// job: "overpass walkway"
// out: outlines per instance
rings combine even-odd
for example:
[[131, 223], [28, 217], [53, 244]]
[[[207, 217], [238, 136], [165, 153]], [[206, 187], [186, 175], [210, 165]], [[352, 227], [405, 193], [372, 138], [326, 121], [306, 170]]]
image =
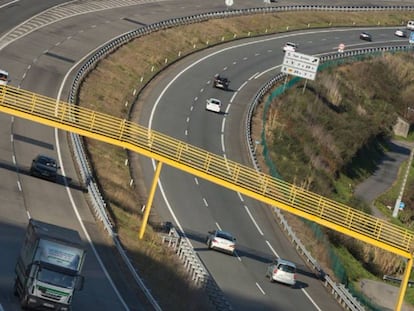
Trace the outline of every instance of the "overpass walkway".
[[0, 86], [0, 111], [6, 113], [46, 125], [75, 133], [125, 148], [181, 170], [243, 194], [296, 215], [300, 216], [347, 235], [407, 258], [412, 258], [414, 232], [332, 200], [306, 190], [220, 156], [136, 124], [124, 119], [117, 118], [101, 113], [73, 105], [11, 86]]
[[[166, 164], [183, 171], [258, 200], [271, 206], [275, 206], [281, 209], [357, 239], [401, 256], [408, 259], [396, 309], [400, 309], [407, 285], [413, 262], [412, 253], [414, 244], [414, 232], [402, 227], [306, 190], [220, 156], [136, 124], [129, 121], [77, 106], [11, 86], [0, 86], [0, 111], [18, 117], [115, 145], [138, 153], [158, 161], [153, 183], [155, 189], [162, 165]], [[143, 228], [146, 224], [144, 214]], [[151, 189], [150, 197], [155, 192]]]

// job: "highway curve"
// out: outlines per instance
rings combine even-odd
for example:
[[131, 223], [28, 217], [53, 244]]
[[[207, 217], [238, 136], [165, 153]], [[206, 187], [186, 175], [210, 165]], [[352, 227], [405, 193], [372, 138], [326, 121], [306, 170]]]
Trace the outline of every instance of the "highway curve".
[[[78, 230], [89, 247], [84, 272], [86, 279], [85, 289], [74, 300], [74, 310], [114, 310], [147, 308], [129, 279], [123, 277], [113, 256], [97, 256], [97, 254], [110, 254], [111, 250], [89, 210], [73, 164], [65, 133], [23, 120], [1, 115], [1, 145], [0, 194], [3, 199], [0, 205], [0, 248], [7, 251], [2, 253], [0, 300], [1, 307], [6, 310], [19, 310], [18, 301], [12, 294], [13, 275], [14, 266], [29, 216]], [[87, 54], [111, 38], [132, 29], [178, 15], [182, 16], [224, 8], [222, 1], [209, 2], [201, 1], [143, 1], [137, 5], [79, 15], [64, 19], [32, 31], [1, 50], [0, 65], [11, 73], [12, 84], [47, 96], [67, 98], [67, 82], [71, 80], [73, 71]], [[224, 202], [234, 202], [235, 193], [216, 194], [219, 189], [203, 184], [202, 190], [216, 209], [206, 210], [210, 220], [222, 218], [224, 224], [231, 217], [238, 220], [233, 226], [247, 226], [247, 231], [240, 231], [240, 245], [253, 245], [258, 236], [249, 236], [256, 228], [245, 220], [244, 210], [237, 211], [224, 210], [228, 215], [220, 216], [220, 205]], [[10, 2], [1, 0], [0, 5], [1, 35], [29, 17], [40, 12], [50, 6], [64, 1], [49, 1], [46, 5], [27, 0], [15, 1], [10, 5], [2, 6]], [[58, 183], [53, 183], [28, 176], [28, 168], [33, 157], [39, 153], [43, 153], [56, 157], [62, 168]], [[248, 290], [253, 286], [245, 280], [247, 268], [252, 269], [251, 280], [258, 280], [258, 274], [271, 253], [267, 251], [262, 253], [245, 248], [240, 254], [247, 260], [239, 265], [241, 280], [233, 279]], [[217, 260], [233, 263], [234, 258], [208, 253], [205, 260], [209, 266], [214, 267]], [[227, 146], [229, 157], [238, 157], [237, 141], [232, 134], [235, 147]], [[227, 280], [223, 290], [237, 298], [238, 293]], [[254, 1], [240, 0], [236, 7], [249, 7], [258, 6]], [[258, 295], [255, 286], [251, 296], [239, 298], [253, 304]], [[215, 225], [211, 222], [194, 231], [202, 236], [206, 228]], [[219, 151], [220, 144], [213, 141], [204, 146]], [[283, 253], [294, 259], [294, 253], [287, 244]], [[192, 143], [203, 145], [201, 136], [190, 139]], [[209, 115], [211, 124], [217, 124], [220, 119]], [[286, 297], [292, 293], [291, 289], [280, 287], [280, 291], [287, 293]], [[201, 80], [194, 80], [190, 86], [199, 88]], [[400, 1], [375, 1], [380, 4], [404, 2]], [[185, 177], [184, 182], [194, 187], [193, 181]], [[245, 204], [255, 210], [254, 203], [247, 200]], [[303, 304], [310, 301], [298, 294]], [[245, 77], [239, 80], [231, 78], [237, 86]], [[209, 74], [200, 78], [205, 81], [210, 78]], [[339, 3], [351, 4], [350, 1], [333, 1]], [[77, 1], [86, 5], [94, 1]], [[278, 236], [265, 234], [279, 241]], [[310, 277], [306, 284], [316, 282]], [[211, 137], [217, 137], [217, 127]], [[114, 6], [117, 1], [110, 1]], [[200, 223], [196, 216], [195, 223]], [[214, 202], [214, 198], [221, 201]]]
[[[236, 193], [171, 168], [164, 168], [161, 175], [161, 191], [155, 205], [164, 219], [175, 223], [187, 236], [229, 300], [235, 310], [251, 310], [254, 306], [264, 310], [335, 310], [340, 308], [291, 247], [284, 235], [272, 222], [268, 207]], [[138, 122], [192, 144], [239, 162], [251, 163], [246, 156], [244, 120], [246, 110], [256, 90], [280, 69], [283, 56], [282, 46], [288, 41], [299, 43], [300, 52], [313, 55], [335, 51], [342, 41], [349, 48], [372, 46], [389, 42], [400, 43], [404, 41], [395, 38], [393, 28], [369, 30], [376, 39], [374, 43], [366, 43], [359, 40], [360, 29], [338, 29], [302, 31], [262, 38], [242, 40], [206, 50], [190, 57], [176, 65], [159, 79], [145, 92], [146, 103], [156, 103], [143, 110]], [[294, 261], [299, 268], [298, 285], [295, 289], [269, 283], [264, 274], [267, 264], [276, 256]], [[228, 230], [236, 236], [238, 245], [237, 256], [233, 257], [208, 250], [205, 244], [205, 237], [208, 231], [217, 228]], [[212, 88], [212, 77], [218, 73], [231, 79], [230, 92]], [[218, 98], [223, 102], [222, 113], [216, 114], [205, 110], [205, 100], [211, 97]], [[153, 174], [153, 166], [146, 158], [142, 163], [148, 185]]]

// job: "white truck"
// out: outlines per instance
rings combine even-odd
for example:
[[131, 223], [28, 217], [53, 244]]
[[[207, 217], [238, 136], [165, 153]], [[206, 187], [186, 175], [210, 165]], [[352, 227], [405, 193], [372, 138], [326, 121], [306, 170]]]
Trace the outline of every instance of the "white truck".
[[84, 278], [81, 274], [86, 252], [79, 234], [77, 231], [32, 219], [30, 219], [27, 229], [25, 239], [15, 268], [16, 276], [14, 287], [14, 294], [19, 297], [22, 308], [27, 309], [42, 309], [62, 311], [67, 311], [71, 310], [71, 305], [75, 291], [83, 289]]

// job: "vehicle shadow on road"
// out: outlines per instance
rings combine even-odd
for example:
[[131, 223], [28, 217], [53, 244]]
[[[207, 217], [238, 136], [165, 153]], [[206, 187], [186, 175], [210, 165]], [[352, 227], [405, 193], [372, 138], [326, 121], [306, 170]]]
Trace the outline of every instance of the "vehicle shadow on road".
[[0, 161], [0, 169], [5, 169], [11, 171], [17, 172], [18, 174], [30, 176], [30, 177], [35, 178], [41, 179], [46, 181], [62, 185], [63, 186], [67, 186], [72, 189], [84, 192], [84, 193], [88, 192], [88, 190], [86, 186], [80, 183], [75, 181], [71, 178], [66, 176], [60, 175], [57, 176], [56, 180], [53, 180], [30, 175], [30, 167], [19, 167], [10, 162]]
[[225, 116], [229, 114], [230, 113], [223, 111], [218, 112], [216, 113], [220, 115], [225, 115]]
[[291, 287], [293, 288], [291, 289], [301, 289], [309, 287], [309, 285], [307, 283], [297, 280], [295, 285]]
[[[271, 263], [275, 258], [274, 256], [268, 253], [259, 251], [239, 244], [237, 244], [236, 251], [237, 256], [241, 258], [246, 258], [263, 263], [267, 265]], [[199, 243], [203, 243], [205, 246], [198, 247], [194, 247], [194, 251], [200, 252], [211, 251], [205, 243], [207, 239], [208, 233], [203, 233], [197, 232], [189, 229], [185, 229], [185, 233], [188, 239]], [[317, 279], [323, 279], [323, 275], [319, 275], [312, 271], [307, 266], [302, 263], [296, 263], [296, 273], [310, 278]], [[309, 287], [307, 283], [297, 281], [295, 288], [302, 288]], [[226, 252], [222, 254], [226, 257]]]

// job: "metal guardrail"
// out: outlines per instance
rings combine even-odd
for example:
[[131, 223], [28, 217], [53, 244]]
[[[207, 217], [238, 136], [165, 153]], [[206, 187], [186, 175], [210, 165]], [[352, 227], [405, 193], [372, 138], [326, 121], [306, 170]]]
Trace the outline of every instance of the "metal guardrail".
[[[210, 19], [224, 18], [251, 14], [307, 10], [318, 11], [397, 11], [405, 10], [410, 11], [414, 10], [414, 6], [369, 6], [365, 7], [359, 6], [305, 5], [294, 5], [292, 6], [284, 6], [234, 10], [230, 11], [214, 12], [179, 18], [174, 18], [147, 26], [128, 33], [116, 38], [93, 54], [83, 65], [77, 73], [70, 92], [69, 99], [70, 103], [75, 103], [75, 99], [80, 82], [87, 73], [94, 68], [95, 64], [101, 59], [122, 45], [137, 37], [148, 34], [155, 31], [180, 25], [199, 22]], [[93, 179], [93, 175], [84, 152], [82, 141], [77, 134], [72, 133], [71, 136], [74, 148], [74, 155], [77, 162], [82, 180], [86, 184], [88, 191], [95, 214], [102, 223], [109, 234], [114, 240], [116, 246], [129, 267], [131, 272], [144, 291], [148, 295], [148, 299], [152, 302], [155, 309], [160, 310], [159, 306], [141, 281], [136, 271], [132, 266], [127, 257], [125, 252], [120, 245], [106, 211], [106, 205]], [[29, 28], [26, 24], [20, 25], [1, 37], [0, 50], [14, 40], [44, 26], [54, 22], [63, 17], [60, 13], [55, 16], [56, 20], [49, 14], [46, 22], [44, 18], [40, 22], [32, 22]]]
[[[135, 38], [145, 35], [158, 30], [172, 27], [189, 23], [199, 22], [207, 19], [216, 18], [223, 18], [238, 15], [245, 15], [259, 13], [291, 11], [295, 10], [346, 11], [375, 11], [382, 10], [386, 11], [395, 10], [414, 10], [414, 6], [398, 6], [368, 7], [342, 6], [284, 6], [276, 8], [268, 8], [252, 9], [241, 11], [239, 10], [235, 12], [231, 11], [207, 13], [190, 17], [178, 18], [174, 18], [141, 28], [123, 35], [115, 39], [94, 53], [83, 65], [78, 71], [71, 87], [69, 98], [70, 103], [75, 104], [79, 87], [82, 80], [95, 66], [98, 61], [119, 47]], [[139, 283], [141, 283], [140, 279], [135, 269], [131, 268], [129, 260], [124, 256], [125, 252], [120, 245], [107, 215], [105, 202], [100, 194], [97, 186], [93, 180], [93, 173], [89, 166], [80, 137], [72, 132], [71, 136], [74, 147], [76, 160], [80, 169], [81, 176], [88, 188], [94, 210], [97, 217], [101, 220], [109, 234], [116, 242], [118, 250], [129, 265], [130, 270]], [[205, 268], [201, 265], [201, 274], [195, 279], [200, 280], [207, 278], [205, 287], [210, 298], [215, 297], [221, 297], [218, 293], [219, 289]], [[342, 297], [342, 292], [329, 277], [325, 276], [325, 283], [330, 285], [335, 296]], [[232, 310], [226, 301], [222, 302], [214, 302], [219, 310]], [[250, 145], [250, 152], [253, 159], [255, 158], [250, 136], [250, 122], [247, 125], [248, 140]], [[309, 254], [307, 257], [314, 267], [318, 267], [316, 263]], [[190, 266], [199, 266], [198, 257], [191, 256], [197, 259], [195, 264]], [[269, 83], [265, 87], [270, 87], [277, 79]], [[348, 307], [353, 311], [352, 304], [348, 303]], [[147, 290], [144, 285], [141, 285], [145, 293]], [[180, 243], [180, 248], [184, 245]], [[151, 295], [150, 300], [154, 300]], [[254, 108], [253, 104], [250, 108]], [[175, 247], [179, 247], [175, 243]], [[153, 303], [157, 306], [157, 302]]]
[[232, 306], [229, 303], [222, 293], [222, 292], [211, 275], [206, 269], [191, 245], [188, 241], [187, 238], [178, 233], [174, 227], [172, 227], [167, 234], [162, 235], [162, 241], [176, 252], [177, 256], [182, 260], [184, 266], [194, 283], [200, 288], [202, 288], [208, 292], [210, 301], [214, 305], [216, 310], [229, 311], [233, 310]]
[[[403, 281], [399, 278], [398, 278], [388, 275], [384, 275], [383, 278], [383, 280], [391, 282], [400, 284]], [[409, 280], [408, 282], [408, 286], [410, 287], [414, 286], [414, 282], [413, 280]]]
[[296, 235], [289, 225], [281, 212], [278, 208], [272, 209], [279, 220], [279, 224], [286, 233], [291, 242], [295, 247], [297, 252], [305, 259], [307, 263], [312, 269], [315, 275], [319, 277], [323, 283], [325, 287], [329, 288], [331, 293], [339, 303], [343, 307], [348, 310], [355, 311], [363, 311], [365, 310], [364, 306], [360, 304], [358, 300], [353, 296], [343, 284], [338, 284], [327, 275], [320, 266], [317, 261], [310, 253], [302, 243]]

